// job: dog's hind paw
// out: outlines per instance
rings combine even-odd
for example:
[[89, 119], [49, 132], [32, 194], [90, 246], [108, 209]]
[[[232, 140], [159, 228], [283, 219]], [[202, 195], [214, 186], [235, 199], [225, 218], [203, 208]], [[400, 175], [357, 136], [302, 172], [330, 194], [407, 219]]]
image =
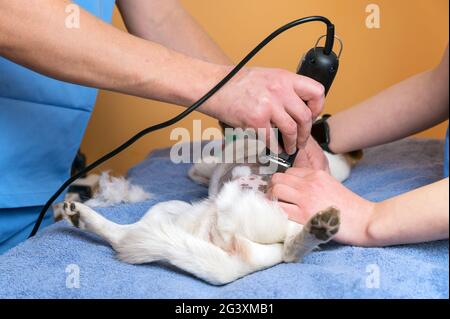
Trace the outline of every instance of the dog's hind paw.
[[339, 230], [340, 224], [340, 212], [336, 208], [331, 207], [314, 215], [308, 222], [305, 226], [305, 230], [312, 235], [317, 239], [323, 242], [326, 242], [330, 240], [336, 235]]

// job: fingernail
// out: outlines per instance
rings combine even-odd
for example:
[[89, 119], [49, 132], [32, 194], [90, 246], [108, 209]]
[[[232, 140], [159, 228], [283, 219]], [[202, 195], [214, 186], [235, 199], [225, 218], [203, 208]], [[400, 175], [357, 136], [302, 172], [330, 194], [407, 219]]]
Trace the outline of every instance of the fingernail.
[[288, 155], [294, 155], [296, 153], [297, 149], [295, 146], [291, 148], [290, 152], [288, 152]]

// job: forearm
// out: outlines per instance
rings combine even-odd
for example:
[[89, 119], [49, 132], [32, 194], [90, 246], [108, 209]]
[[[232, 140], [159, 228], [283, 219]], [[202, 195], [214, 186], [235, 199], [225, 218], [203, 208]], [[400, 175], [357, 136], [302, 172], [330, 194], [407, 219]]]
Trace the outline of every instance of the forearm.
[[[0, 0], [0, 55], [34, 70], [57, 79], [83, 85], [101, 88], [182, 105], [190, 105], [215, 86], [232, 70], [232, 66], [216, 64], [193, 58], [160, 45], [123, 32], [99, 20], [81, 9], [81, 28], [64, 28], [66, 16], [65, 10], [70, 2], [66, 0]], [[322, 111], [324, 98], [323, 86], [311, 79], [280, 69], [244, 68], [205, 103], [198, 110], [231, 126], [252, 129], [267, 129], [271, 132], [271, 125], [275, 125], [283, 135], [284, 147], [291, 152], [304, 144], [309, 136], [312, 118]], [[275, 136], [265, 133], [266, 145], [275, 145]]]
[[374, 212], [368, 226], [368, 246], [381, 246], [410, 243], [415, 243], [449, 238], [449, 179], [447, 178], [440, 181], [393, 198], [380, 203], [376, 204]]
[[333, 116], [329, 121], [331, 136], [330, 149], [337, 153], [342, 153], [386, 143], [406, 137], [438, 124], [448, 118], [448, 50], [441, 64], [434, 70], [417, 75], [404, 81], [353, 107]]
[[188, 105], [197, 99], [221, 77], [224, 71], [219, 66], [195, 59], [165, 48], [161, 45], [140, 39], [119, 30], [99, 20], [85, 11], [81, 10], [81, 27], [72, 29], [64, 27], [66, 17], [65, 8], [71, 2], [63, 0], [0, 0], [0, 55], [41, 73], [61, 80], [75, 83], [183, 105]]
[[219, 64], [231, 65], [231, 61], [201, 27], [182, 6], [177, 0], [119, 0], [117, 4], [129, 32], [144, 39], [150, 40], [182, 53], [202, 60]]

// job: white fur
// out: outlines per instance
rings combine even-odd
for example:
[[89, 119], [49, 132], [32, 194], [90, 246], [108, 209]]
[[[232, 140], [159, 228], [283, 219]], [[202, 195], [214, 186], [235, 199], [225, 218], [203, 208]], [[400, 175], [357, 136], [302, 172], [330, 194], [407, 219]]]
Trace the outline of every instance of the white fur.
[[107, 172], [103, 172], [100, 177], [98, 189], [92, 199], [88, 200], [85, 204], [91, 207], [103, 207], [115, 205], [123, 203], [134, 203], [144, 201], [151, 198], [153, 196], [146, 192], [139, 186], [131, 184], [130, 182], [123, 177], [116, 177], [112, 176]]
[[245, 166], [239, 166], [232, 170], [232, 175], [234, 178], [241, 177], [245, 177], [251, 175], [251, 171], [249, 167]]
[[351, 171], [351, 164], [347, 158], [344, 155], [340, 154], [331, 154], [327, 152], [324, 152], [327, 158], [329, 163], [330, 171], [331, 175], [337, 179], [337, 180], [342, 182], [346, 180], [350, 175]]

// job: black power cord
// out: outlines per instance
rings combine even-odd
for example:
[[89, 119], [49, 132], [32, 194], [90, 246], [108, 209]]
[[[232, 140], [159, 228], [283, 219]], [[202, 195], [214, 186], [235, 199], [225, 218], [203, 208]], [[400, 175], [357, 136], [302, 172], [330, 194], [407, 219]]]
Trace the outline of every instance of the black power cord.
[[316, 21], [325, 23], [327, 27], [326, 41], [323, 53], [328, 56], [331, 53], [333, 48], [335, 35], [334, 26], [327, 18], [320, 16], [311, 16], [292, 21], [276, 30], [267, 37], [246, 56], [215, 86], [195, 103], [173, 118], [161, 123], [149, 127], [141, 131], [121, 145], [109, 153], [103, 156], [82, 170], [72, 176], [62, 184], [46, 203], [40, 212], [29, 238], [34, 236], [37, 232], [48, 209], [67, 187], [80, 177], [84, 175], [101, 164], [120, 153], [144, 136], [157, 130], [168, 127], [178, 122], [189, 115], [204, 103], [217, 92], [239, 72], [258, 52], [276, 37], [282, 33], [296, 26], [306, 23]]

